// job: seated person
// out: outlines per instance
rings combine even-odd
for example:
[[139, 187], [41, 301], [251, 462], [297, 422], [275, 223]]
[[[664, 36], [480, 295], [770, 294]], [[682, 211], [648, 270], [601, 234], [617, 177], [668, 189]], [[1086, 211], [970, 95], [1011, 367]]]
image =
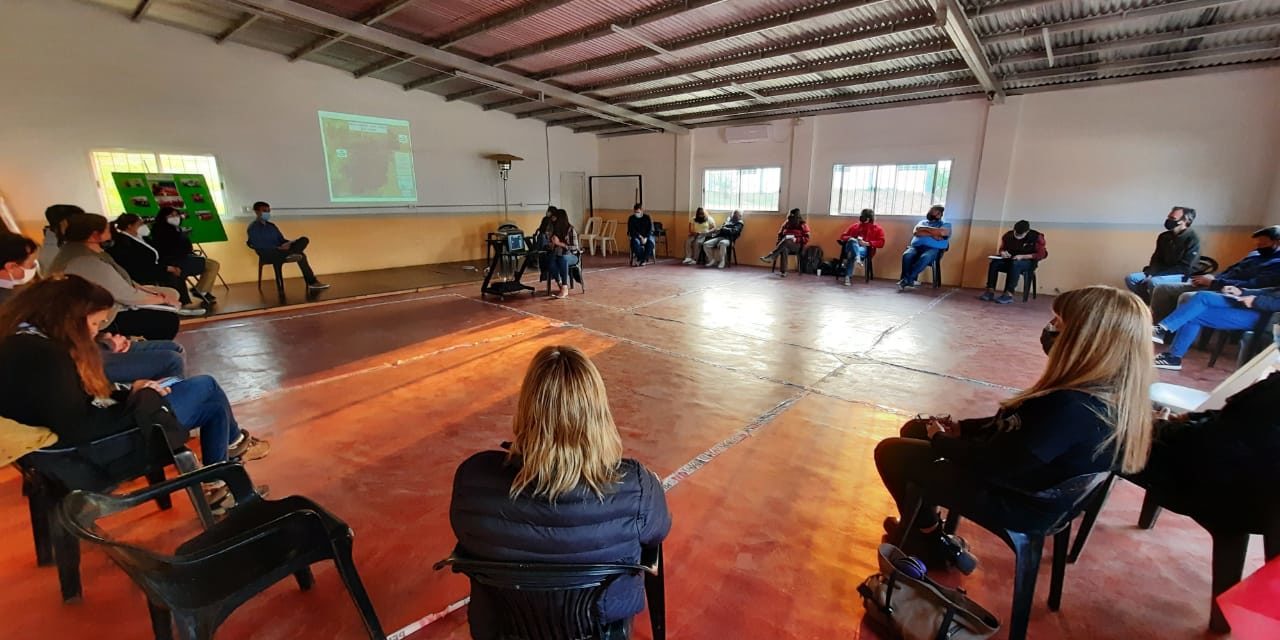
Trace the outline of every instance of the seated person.
[[838, 241], [842, 248], [840, 259], [842, 282], [844, 286], [851, 286], [851, 276], [856, 266], [864, 264], [866, 260], [873, 256], [876, 250], [884, 247], [886, 241], [883, 228], [874, 222], [874, 211], [870, 209], [863, 209], [860, 213], [858, 222], [851, 225], [842, 233]]
[[898, 285], [899, 291], [904, 291], [908, 288], [917, 286], [917, 279], [924, 269], [936, 263], [940, 259], [941, 253], [949, 248], [949, 237], [952, 231], [950, 223], [942, 221], [945, 209], [942, 205], [933, 205], [926, 214], [926, 219], [917, 223], [913, 230], [913, 236], [908, 248], [903, 254], [901, 277]]
[[253, 204], [255, 220], [247, 226], [248, 244], [264, 261], [273, 264], [296, 261], [309, 290], [319, 290], [326, 289], [330, 286], [318, 280], [314, 273], [304, 252], [309, 245], [309, 239], [304, 236], [292, 241], [286, 239], [276, 225], [270, 222], [272, 209], [268, 203], [260, 201]]
[[706, 240], [711, 237], [716, 229], [715, 219], [708, 215], [702, 207], [698, 207], [693, 218], [689, 221], [689, 236], [685, 248], [685, 256], [683, 264], [688, 265], [696, 264], [701, 248]]
[[192, 293], [210, 305], [217, 300], [211, 293], [220, 269], [220, 263], [210, 258], [195, 253], [193, 244], [188, 236], [189, 230], [181, 228], [182, 214], [172, 207], [161, 207], [150, 233], [149, 244], [158, 251], [160, 263], [170, 270], [176, 269], [179, 277], [185, 286], [185, 278], [198, 277], [197, 284], [191, 289]]
[[1196, 217], [1195, 209], [1176, 205], [1169, 213], [1164, 222], [1165, 231], [1158, 236], [1156, 246], [1148, 264], [1142, 271], [1129, 274], [1125, 279], [1126, 286], [1145, 300], [1150, 301], [1152, 288], [1164, 284], [1181, 284], [1186, 276], [1190, 276], [1196, 267], [1200, 253], [1200, 242], [1197, 234], [1191, 227]]
[[557, 293], [555, 297], [563, 299], [569, 295], [570, 285], [570, 268], [580, 262], [581, 249], [578, 243], [578, 236], [564, 209], [557, 209], [550, 221], [551, 228], [548, 237], [549, 266], [552, 278], [557, 286]]
[[39, 248], [38, 259], [41, 266], [41, 275], [50, 275], [49, 271], [64, 240], [63, 235], [66, 229], [68, 221], [72, 215], [86, 213], [83, 209], [74, 205], [56, 204], [48, 207], [45, 211], [45, 215], [48, 225], [43, 230], [43, 243]]
[[635, 266], [643, 266], [648, 262], [654, 261], [655, 257], [654, 227], [652, 219], [643, 209], [640, 203], [635, 203], [632, 216], [627, 219], [627, 231]]
[[112, 242], [105, 250], [117, 264], [121, 266], [136, 283], [162, 286], [176, 291], [183, 309], [195, 311], [203, 309], [203, 304], [193, 301], [186, 290], [180, 269], [162, 264], [159, 253], [143, 239], [150, 234], [150, 230], [139, 216], [125, 213], [118, 217], [112, 224], [113, 229]]
[[[1003, 402], [995, 417], [957, 422], [947, 418], [914, 420], [902, 430], [902, 437], [885, 439], [875, 449], [875, 463], [885, 485], [904, 515], [909, 513], [908, 485], [918, 486], [925, 502], [907, 539], [910, 553], [937, 560], [943, 545], [937, 503], [990, 521], [1005, 522], [1011, 529], [1046, 526], [1057, 519], [1067, 502], [1029, 496], [1079, 476], [1118, 468], [1130, 474], [1143, 468], [1148, 455], [1151, 426], [1149, 387], [1154, 378], [1144, 327], [1150, 316], [1141, 300], [1129, 292], [1101, 285], [1065, 292], [1053, 300], [1054, 321], [1058, 331], [1042, 375], [1031, 387]], [[900, 536], [899, 520], [890, 519], [885, 526], [891, 536]]]
[[180, 329], [178, 315], [198, 315], [204, 312], [181, 310], [178, 292], [172, 289], [138, 284], [106, 253], [103, 245], [112, 242], [111, 229], [105, 217], [97, 214], [77, 214], [70, 219], [65, 235], [66, 241], [57, 256], [51, 270], [54, 274], [65, 273], [80, 276], [108, 290], [116, 302], [116, 314], [111, 324], [113, 333], [159, 340], [172, 340]]
[[[98, 335], [98, 342], [103, 350], [103, 366], [109, 382], [130, 382], [140, 379], [162, 379], [170, 377], [183, 377], [185, 373], [185, 362], [182, 346], [170, 341], [135, 341], [119, 335], [104, 332]], [[34, 279], [39, 267], [35, 242], [21, 235], [0, 232], [0, 306]]]
[[[1013, 294], [1016, 290], [1021, 277], [1035, 268], [1039, 261], [1047, 257], [1046, 243], [1044, 235], [1030, 227], [1030, 222], [1020, 219], [1013, 228], [1002, 236], [998, 252], [999, 258], [989, 258], [986, 291], [978, 299], [985, 301], [993, 301], [999, 304], [1009, 304], [1014, 301]], [[1000, 272], [1007, 274], [1002, 296], [995, 298], [995, 287]]]
[[[509, 452], [488, 451], [475, 454], [461, 464], [455, 473], [450, 515], [459, 555], [481, 560], [556, 563], [639, 563], [642, 549], [660, 545], [672, 525], [660, 479], [638, 462], [624, 457], [621, 439], [612, 418], [602, 377], [586, 355], [572, 346], [546, 346], [538, 352], [525, 375], [513, 422], [514, 439]], [[627, 638], [632, 617], [644, 609], [643, 582], [641, 576], [623, 576], [614, 581], [602, 599], [602, 616], [609, 638]], [[498, 638], [495, 621], [503, 606], [481, 586], [473, 581], [469, 617], [472, 638], [490, 640]]]
[[1193, 276], [1187, 281], [1163, 282], [1152, 287], [1150, 303], [1154, 321], [1159, 322], [1175, 309], [1182, 295], [1200, 290], [1220, 291], [1223, 287], [1232, 286], [1242, 289], [1256, 289], [1280, 286], [1280, 225], [1261, 228], [1251, 235], [1257, 248], [1238, 262], [1216, 275], [1210, 274]]
[[706, 267], [716, 266], [721, 269], [725, 268], [730, 246], [740, 237], [744, 229], [744, 221], [740, 211], [734, 210], [729, 219], [724, 225], [713, 232], [702, 244], [707, 257]]
[[[138, 406], [131, 394], [155, 394], [165, 397], [179, 423], [190, 429], [200, 429], [201, 452], [205, 465], [239, 457], [250, 460], [265, 455], [270, 446], [240, 430], [224, 392], [210, 376], [199, 376], [165, 386], [151, 380], [138, 380], [122, 389], [114, 387], [104, 376], [100, 350], [93, 337], [115, 304], [109, 291], [75, 275], [58, 276], [32, 284], [0, 307], [0, 384], [7, 392], [0, 396], [0, 415], [26, 425], [47, 427], [59, 437], [58, 446], [76, 446], [141, 425], [134, 411]], [[226, 489], [210, 492], [214, 506], [226, 499]]]
[[[1148, 464], [1140, 473], [1125, 477], [1151, 492], [1161, 505], [1208, 522], [1258, 522], [1259, 496], [1280, 483], [1280, 415], [1274, 402], [1280, 397], [1280, 372], [1275, 372], [1227, 399], [1223, 409], [1160, 417], [1155, 424], [1153, 446]], [[1280, 326], [1273, 334], [1280, 337]]]
[[1253, 330], [1258, 328], [1274, 313], [1280, 311], [1280, 288], [1243, 290], [1229, 286], [1218, 292], [1202, 291], [1192, 294], [1187, 302], [1178, 306], [1175, 311], [1156, 324], [1153, 333], [1153, 340], [1159, 344], [1171, 343], [1169, 349], [1155, 358], [1155, 366], [1160, 369], [1177, 370], [1182, 369], [1182, 360], [1197, 338], [1202, 327], [1224, 330]]
[[759, 259], [763, 262], [769, 263], [776, 259], [781, 259], [780, 277], [785, 277], [787, 272], [788, 256], [792, 254], [799, 256], [809, 241], [810, 235], [810, 229], [798, 208], [793, 208], [789, 212], [787, 217], [777, 233], [777, 243], [772, 251]]

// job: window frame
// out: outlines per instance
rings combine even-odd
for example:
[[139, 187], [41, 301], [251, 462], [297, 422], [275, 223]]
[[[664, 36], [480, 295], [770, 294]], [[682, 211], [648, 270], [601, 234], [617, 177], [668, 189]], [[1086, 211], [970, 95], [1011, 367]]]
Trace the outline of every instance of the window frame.
[[[98, 160], [98, 154], [124, 154], [134, 156], [150, 156], [149, 162], [144, 159], [145, 169], [140, 172], [158, 174], [199, 173], [204, 175], [219, 216], [224, 220], [234, 217], [236, 213], [231, 210], [228, 204], [229, 199], [222, 169], [215, 154], [208, 152], [182, 152], [115, 147], [117, 148], [92, 148], [88, 153], [90, 168], [94, 178], [103, 214], [112, 219], [124, 212], [122, 200], [119, 210], [113, 209], [107, 189], [115, 190], [115, 184], [107, 179], [110, 173], [102, 170]], [[170, 171], [163, 168], [161, 160], [162, 156], [177, 157], [208, 158], [212, 163], [214, 177], [199, 171], [180, 170]], [[128, 172], [137, 172], [131, 168]], [[114, 195], [119, 200], [118, 192]]]
[[[836, 180], [836, 169], [842, 167], [874, 167], [878, 173], [880, 167], [891, 166], [898, 168], [905, 166], [934, 165], [934, 183], [930, 190], [930, 201], [929, 206], [941, 205], [946, 207], [946, 200], [950, 193], [950, 178], [954, 171], [955, 159], [948, 157], [942, 157], [929, 161], [881, 162], [860, 162], [856, 163], [836, 162], [832, 165], [832, 180], [830, 184], [830, 190], [833, 198], [842, 198], [843, 189], [837, 189]], [[937, 193], [938, 165], [944, 162], [948, 162], [946, 193], [941, 202], [933, 195]], [[876, 213], [877, 218], [884, 216], [889, 217], [920, 217], [924, 215], [925, 210], [915, 213], [882, 213], [878, 204], [873, 197], [872, 208]], [[829, 202], [828, 215], [834, 217], [857, 217], [861, 211], [842, 212], [835, 202]], [[873, 192], [877, 194], [880, 190], [877, 184]], [[878, 174], [873, 180], [873, 185], [878, 181]]]
[[[700, 200], [700, 206], [709, 213], [718, 213], [729, 214], [734, 210], [739, 210], [743, 215], [772, 214], [779, 214], [783, 209], [782, 196], [785, 184], [785, 169], [783, 165], [754, 165], [722, 166], [713, 166], [703, 167], [701, 171]], [[764, 209], [746, 209], [741, 207], [742, 192], [739, 187], [738, 194], [738, 207], [729, 209], [713, 208], [707, 207], [706, 202], [707, 189], [706, 185], [707, 173], [715, 171], [736, 171], [739, 175], [739, 186], [741, 182], [741, 172], [745, 170], [765, 170], [768, 169], [778, 169], [779, 177], [777, 196], [777, 208], [772, 210]]]

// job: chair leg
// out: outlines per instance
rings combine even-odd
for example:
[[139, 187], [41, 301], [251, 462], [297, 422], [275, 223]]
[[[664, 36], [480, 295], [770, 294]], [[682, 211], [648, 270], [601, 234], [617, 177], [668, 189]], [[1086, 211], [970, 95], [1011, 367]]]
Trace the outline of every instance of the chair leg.
[[901, 515], [898, 534], [893, 542], [894, 545], [900, 548], [905, 544], [918, 518], [919, 512], [923, 505], [917, 489], [912, 488], [909, 491], [910, 500], [907, 502], [912, 505], [909, 512]]
[[1209, 369], [1214, 367], [1226, 344], [1230, 337], [1231, 332], [1227, 331], [1218, 331], [1215, 337], [1216, 341], [1211, 345], [1210, 358], [1207, 365]]
[[[149, 485], [156, 485], [164, 482], [166, 478], [163, 468], [151, 471], [146, 475]], [[170, 495], [166, 494], [155, 499], [155, 503], [160, 510], [168, 510], [172, 508], [172, 500]]]
[[1034, 599], [1034, 593], [1043, 547], [1043, 539], [1015, 532], [1010, 532], [1014, 547], [1016, 564], [1013, 599], [1009, 629], [1009, 640], [1025, 640]]
[[277, 291], [281, 296], [285, 293], [283, 278], [283, 263], [274, 263], [273, 267], [275, 275], [275, 280]]
[[262, 276], [264, 264], [260, 262], [258, 266], [258, 275], [257, 282], [258, 290], [261, 291], [262, 280]]
[[[207, 529], [214, 525], [215, 519], [210, 506], [204, 496], [202, 488], [198, 484], [185, 489], [203, 527]], [[174, 453], [175, 465], [180, 473], [189, 473], [199, 469], [200, 465], [193, 452], [189, 450], [183, 450]]]
[[382, 628], [372, 603], [356, 569], [352, 556], [352, 542], [349, 537], [334, 542], [334, 562], [341, 578], [357, 608], [371, 640], [385, 640], [386, 635]]
[[148, 599], [148, 605], [153, 633], [155, 640], [173, 640], [173, 622], [171, 613], [167, 608]]
[[1080, 556], [1099, 514], [1103, 507], [1115, 480], [1115, 475], [1111, 474], [1096, 491], [1089, 506], [1085, 511], [1080, 525], [1068, 556], [1068, 563], [1075, 563]]
[[51, 529], [53, 540], [54, 557], [57, 565], [62, 596], [64, 603], [78, 602], [82, 597], [82, 588], [79, 570], [80, 566], [80, 551], [79, 540], [60, 523], [51, 518]]
[[1216, 597], [1236, 584], [1241, 580], [1247, 553], [1249, 535], [1234, 533], [1211, 533], [1213, 542], [1212, 561], [1212, 584], [1211, 613], [1209, 627], [1211, 631], [1218, 633], [1226, 633], [1230, 631], [1230, 626], [1216, 602]]
[[51, 566], [54, 562], [54, 554], [51, 529], [52, 502], [41, 488], [32, 486], [28, 495], [28, 503], [37, 563], [39, 567]]
[[645, 573], [645, 590], [647, 604], [649, 611], [652, 635], [653, 640], [665, 640], [665, 562], [661, 548], [658, 552], [658, 571], [656, 575]]
[[1048, 605], [1050, 610], [1056, 612], [1060, 609], [1066, 567], [1068, 559], [1068, 548], [1071, 542], [1071, 530], [1069, 525], [1054, 536], [1053, 543], [1052, 569]]
[[1148, 491], [1145, 496], [1142, 504], [1138, 526], [1140, 529], [1147, 530], [1154, 528], [1157, 520], [1162, 511], [1162, 509], [1152, 494]]
[[213, 640], [216, 624], [199, 613], [182, 612], [172, 614], [177, 627], [179, 640]]
[[315, 581], [314, 576], [310, 568], [306, 567], [297, 571], [293, 574], [300, 590], [305, 592], [310, 590], [314, 585]]

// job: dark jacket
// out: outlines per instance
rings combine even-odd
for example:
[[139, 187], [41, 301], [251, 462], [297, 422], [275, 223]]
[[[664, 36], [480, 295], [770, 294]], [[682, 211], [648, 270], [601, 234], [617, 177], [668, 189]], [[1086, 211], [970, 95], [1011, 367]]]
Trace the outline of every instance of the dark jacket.
[[156, 249], [159, 254], [161, 264], [168, 266], [176, 266], [183, 259], [193, 254], [193, 245], [189, 239], [188, 234], [177, 227], [158, 220], [153, 226], [148, 241], [150, 245]]
[[1246, 297], [1253, 296], [1254, 300], [1250, 309], [1268, 314], [1280, 312], [1280, 288], [1271, 288], [1269, 289], [1242, 289], [1241, 293], [1241, 297]]
[[627, 223], [628, 238], [634, 238], [638, 237], [647, 238], [653, 236], [654, 230], [652, 218], [646, 213], [638, 218], [634, 215], [628, 216]]
[[135, 427], [135, 422], [126, 408], [127, 391], [114, 396], [118, 404], [103, 408], [93, 405], [93, 399], [83, 388], [74, 362], [68, 350], [41, 335], [19, 334], [0, 339], [0, 387], [5, 390], [0, 396], [0, 415], [23, 424], [48, 428], [59, 436], [58, 446], [76, 446]]
[[720, 237], [727, 238], [731, 240], [735, 240], [740, 237], [744, 229], [745, 223], [743, 219], [735, 221], [730, 218], [715, 233], [716, 237]]
[[[639, 562], [642, 546], [655, 546], [667, 536], [671, 523], [660, 481], [639, 463], [625, 458], [621, 463], [622, 480], [616, 491], [600, 499], [584, 485], [558, 498], [555, 504], [523, 494], [513, 501], [508, 494], [518, 469], [517, 463], [508, 464], [506, 451], [488, 451], [475, 454], [460, 465], [455, 475], [449, 518], [462, 555], [487, 560], [578, 563]], [[644, 609], [643, 580], [639, 576], [619, 578], [606, 593], [601, 603], [604, 621], [610, 622], [631, 617]], [[473, 584], [469, 617], [473, 638], [484, 640], [496, 637], [493, 622], [498, 606]]]
[[1266, 256], [1261, 255], [1258, 251], [1253, 251], [1240, 261], [1220, 273], [1213, 281], [1210, 288], [1214, 290], [1218, 290], [1226, 286], [1233, 286], [1244, 289], [1273, 287], [1280, 286], [1280, 252], [1273, 253]]
[[1045, 235], [1031, 228], [1022, 239], [1018, 239], [1012, 230], [1006, 232], [1002, 237], [1000, 244], [1000, 250], [1015, 256], [1020, 255], [1029, 255], [1037, 261], [1047, 258], [1047, 251]]
[[1179, 234], [1172, 231], [1164, 231], [1157, 238], [1156, 248], [1151, 257], [1149, 264], [1143, 271], [1147, 276], [1172, 275], [1188, 275], [1193, 272], [1200, 255], [1200, 242], [1195, 230], [1189, 228]]
[[158, 252], [148, 244], [125, 233], [115, 233], [113, 245], [105, 250], [128, 274], [133, 281], [143, 284], [151, 284], [168, 283], [169, 275], [164, 266], [160, 261]]
[[276, 249], [281, 245], [288, 241], [274, 223], [260, 220], [256, 220], [247, 226], [248, 246], [257, 251], [265, 251]]

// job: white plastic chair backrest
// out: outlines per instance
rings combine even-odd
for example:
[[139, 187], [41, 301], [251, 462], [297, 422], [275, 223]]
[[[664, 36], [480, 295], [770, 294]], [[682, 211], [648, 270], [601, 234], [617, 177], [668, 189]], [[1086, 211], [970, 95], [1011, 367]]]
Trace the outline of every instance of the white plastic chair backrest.
[[1154, 383], [1151, 388], [1151, 396], [1154, 403], [1166, 407], [1176, 412], [1217, 410], [1222, 408], [1228, 398], [1269, 375], [1277, 366], [1278, 349], [1273, 343], [1236, 371], [1209, 393], [1166, 383]]
[[614, 239], [618, 223], [616, 220], [608, 220], [604, 222], [602, 236], [606, 239]]
[[581, 235], [589, 236], [598, 234], [597, 226], [598, 227], [600, 221], [598, 217], [589, 217], [586, 223], [585, 229]]

